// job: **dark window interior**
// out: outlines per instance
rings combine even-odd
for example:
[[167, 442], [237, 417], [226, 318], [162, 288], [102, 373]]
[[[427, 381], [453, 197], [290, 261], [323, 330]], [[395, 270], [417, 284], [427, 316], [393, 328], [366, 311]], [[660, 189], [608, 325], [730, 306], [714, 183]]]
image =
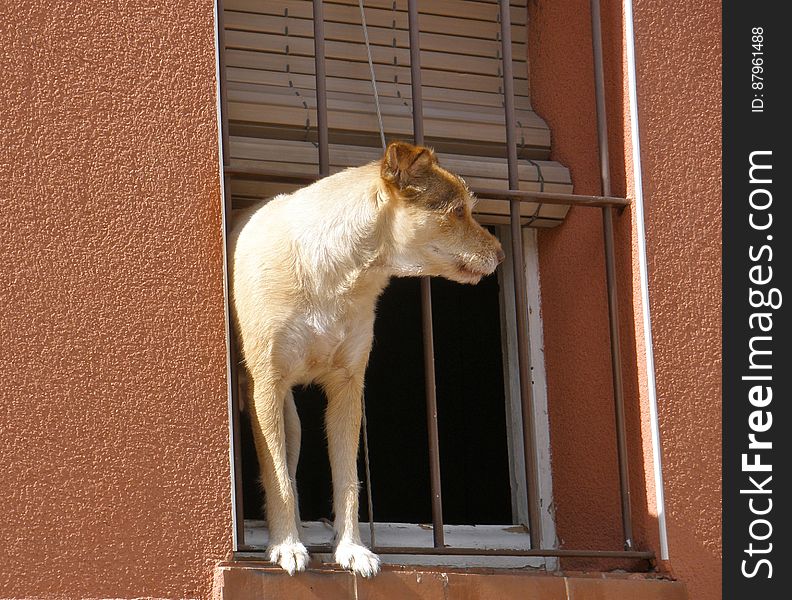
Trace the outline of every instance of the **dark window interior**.
[[[432, 279], [435, 350], [444, 522], [448, 524], [512, 524], [507, 448], [498, 282], [494, 274], [475, 286], [461, 285], [441, 279]], [[393, 279], [379, 303], [374, 342], [366, 378], [366, 397], [374, 514], [377, 522], [431, 523], [428, 448], [424, 388], [419, 279]], [[294, 390], [303, 428], [302, 447], [298, 475], [301, 519], [309, 521], [332, 517], [330, 472], [323, 426], [324, 396], [319, 388], [313, 386]], [[244, 509], [246, 518], [262, 518], [263, 495], [258, 482], [258, 468], [248, 417], [242, 414]], [[361, 485], [361, 521], [368, 519], [364, 486]], [[361, 444], [359, 471], [362, 484], [364, 473]]]

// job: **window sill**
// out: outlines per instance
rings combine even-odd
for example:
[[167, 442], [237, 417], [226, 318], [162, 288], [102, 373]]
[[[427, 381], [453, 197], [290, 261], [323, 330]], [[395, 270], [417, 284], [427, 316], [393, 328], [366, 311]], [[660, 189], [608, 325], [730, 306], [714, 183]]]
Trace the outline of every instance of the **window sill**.
[[291, 600], [359, 598], [397, 599], [412, 598], [429, 600], [453, 598], [476, 598], [481, 600], [530, 597], [539, 600], [620, 600], [639, 598], [646, 600], [688, 600], [684, 584], [646, 575], [628, 574], [617, 575], [597, 573], [590, 576], [504, 572], [482, 573], [478, 572], [408, 569], [388, 566], [375, 578], [368, 580], [353, 575], [336, 567], [320, 566], [291, 577], [280, 569], [264, 562], [237, 561], [219, 564], [216, 569], [213, 599], [218, 600], [257, 600], [264, 598], [275, 600], [287, 599]]

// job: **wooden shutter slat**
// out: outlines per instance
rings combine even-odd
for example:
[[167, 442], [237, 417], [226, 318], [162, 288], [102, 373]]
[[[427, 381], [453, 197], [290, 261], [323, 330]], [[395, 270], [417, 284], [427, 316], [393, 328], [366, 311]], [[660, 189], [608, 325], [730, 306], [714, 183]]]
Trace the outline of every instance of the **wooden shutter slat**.
[[[307, 170], [288, 171], [292, 173], [310, 174], [316, 172], [316, 164], [318, 152], [314, 145], [308, 142], [283, 140], [265, 140], [232, 136], [231, 141], [231, 159], [255, 160], [272, 163], [277, 162], [303, 165]], [[464, 177], [476, 177], [480, 187], [493, 187], [497, 189], [507, 189], [507, 166], [503, 160], [491, 157], [467, 156], [438, 152], [437, 155], [441, 165], [446, 166]], [[522, 184], [538, 183], [537, 167], [540, 168], [546, 185], [561, 185], [565, 189], [572, 186], [568, 170], [557, 163], [550, 161], [534, 161], [534, 165], [527, 161], [519, 161], [518, 172]], [[344, 168], [380, 159], [382, 155], [381, 149], [337, 144], [331, 144], [330, 155], [330, 164], [335, 167]], [[561, 188], [547, 191], [563, 191]], [[537, 186], [524, 189], [539, 189]]]
[[[420, 17], [421, 32], [457, 35], [470, 39], [498, 40], [500, 26], [497, 21], [479, 21], [453, 16], [424, 15]], [[226, 5], [226, 15], [238, 14], [241, 18], [245, 16], [254, 17], [260, 14], [268, 18], [303, 19], [312, 22], [312, 7], [310, 3], [299, 0], [264, 1], [256, 13], [236, 11]], [[392, 28], [395, 20], [397, 30], [407, 31], [407, 12], [399, 11], [394, 14], [391, 10], [366, 8], [367, 25], [377, 27]], [[359, 7], [334, 5], [325, 3], [324, 8], [325, 23], [357, 24], [360, 28]], [[526, 25], [512, 22], [512, 38], [514, 43], [526, 44]], [[284, 16], [288, 9], [288, 17]]]
[[[312, 40], [314, 31], [313, 22], [310, 18], [300, 19], [291, 17], [264, 15], [227, 11], [223, 22], [227, 30], [278, 35], [287, 40], [285, 33], [288, 29], [288, 38], [305, 38]], [[459, 44], [459, 37], [448, 33], [453, 30], [446, 29], [444, 33], [420, 32], [420, 42], [422, 51], [432, 51], [453, 54], [498, 58], [500, 54], [500, 44], [495, 35], [490, 39], [466, 38], [466, 44]], [[409, 49], [409, 37], [406, 28], [394, 29], [389, 24], [385, 27], [378, 27], [368, 23], [370, 44], [392, 48], [395, 42], [397, 48]], [[334, 23], [330, 22], [325, 24], [325, 40], [363, 44], [362, 30], [360, 23]], [[523, 62], [526, 55], [525, 43], [513, 42], [513, 53], [515, 58]]]
[[[315, 78], [310, 75], [232, 67], [228, 67], [227, 80], [231, 85], [252, 84], [275, 88], [314, 92]], [[478, 107], [485, 107], [502, 112], [502, 94], [422, 86], [423, 98], [426, 102], [448, 102], [461, 106], [470, 106], [473, 111]], [[370, 80], [327, 77], [327, 92], [352, 93], [373, 98], [373, 94]], [[379, 97], [398, 99], [409, 104], [412, 96], [411, 85], [397, 82], [377, 80]], [[528, 98], [524, 96], [515, 96], [516, 109], [532, 112]]]
[[[278, 72], [291, 72], [310, 75], [315, 74], [315, 63], [313, 58], [255, 52], [229, 49], [225, 52], [226, 64], [235, 67], [266, 70]], [[500, 93], [501, 77], [422, 69], [422, 82], [424, 86], [462, 90], [468, 90], [495, 93]], [[367, 63], [328, 59], [326, 63], [327, 77], [348, 78], [370, 81], [370, 72]], [[376, 65], [377, 80], [385, 82], [397, 80], [409, 86], [411, 80], [409, 66]], [[526, 79], [514, 79], [515, 94], [528, 97], [528, 83]]]
[[[232, 184], [231, 191], [234, 209], [244, 209], [263, 200], [269, 199], [279, 194], [290, 193], [300, 188], [298, 184], [244, 180], [235, 180]], [[544, 204], [540, 206], [537, 212], [537, 203], [522, 203], [520, 209], [521, 221], [524, 226], [530, 224], [535, 227], [552, 227], [562, 223], [569, 209], [565, 206]], [[478, 221], [486, 225], [508, 225], [510, 221], [510, 209], [508, 203], [501, 200], [493, 200], [483, 199], [478, 202], [474, 208], [473, 213]]]
[[[465, 18], [485, 21], [490, 20], [497, 20], [499, 12], [498, 0], [425, 0], [418, 3], [418, 9], [419, 15], [429, 14], [451, 16], [457, 16], [464, 15]], [[510, 5], [511, 9], [512, 23], [526, 25], [527, 12], [524, 0], [511, 0]], [[393, 0], [364, 0], [364, 6], [367, 11], [373, 8], [392, 10]], [[328, 0], [330, 4], [351, 5], [357, 7], [357, 0]], [[396, 7], [397, 11], [407, 11], [407, 0], [397, 0]]]
[[[425, 16], [461, 17], [474, 22], [497, 22], [499, 11], [498, 2], [482, 2], [467, 0], [431, 0], [427, 2], [420, 2], [418, 8], [420, 24], [423, 29]], [[276, 14], [283, 14], [287, 8], [290, 15], [305, 18], [312, 18], [312, 7], [311, 2], [292, 0], [224, 0], [224, 8], [228, 10], [272, 14], [268, 11], [277, 11]], [[343, 13], [345, 22], [360, 22], [359, 9], [357, 0], [331, 0], [324, 3], [325, 21], [332, 18], [343, 9], [349, 9]], [[393, 15], [393, 0], [364, 0], [367, 22], [370, 15], [379, 10]], [[526, 25], [527, 13], [524, 2], [511, 2], [511, 21], [513, 25]], [[407, 9], [407, 0], [396, 0], [396, 13], [405, 13]]]
[[[274, 111], [272, 106], [229, 101], [228, 105], [229, 115], [232, 120], [304, 128], [306, 120], [311, 128], [316, 126], [315, 109], [290, 106], [280, 106]], [[462, 137], [492, 144], [504, 144], [504, 128], [494, 124], [457, 120], [425, 119], [425, 134], [427, 138], [439, 138], [452, 140]], [[328, 121], [332, 128], [351, 131], [377, 132], [378, 128], [376, 116], [373, 112], [356, 111], [351, 107], [333, 109], [328, 101]], [[408, 115], [396, 115], [385, 112], [382, 116], [383, 124], [386, 134], [404, 138], [412, 137], [412, 117]], [[547, 147], [549, 143], [549, 132], [544, 129], [522, 128], [519, 133], [521, 146], [539, 148]]]
[[[252, 50], [257, 52], [281, 54], [291, 56], [314, 57], [313, 39], [307, 38], [231, 30], [227, 30], [225, 37], [226, 48], [240, 50]], [[479, 56], [465, 56], [433, 51], [421, 50], [421, 68], [460, 73], [473, 73], [495, 77], [499, 77], [501, 61], [497, 57], [490, 58]], [[367, 65], [367, 57], [365, 47], [358, 43], [331, 41], [326, 41], [325, 46], [326, 59], [360, 62]], [[372, 59], [375, 65], [402, 65], [409, 66], [409, 50], [404, 48], [394, 48], [372, 45], [371, 49]], [[525, 79], [527, 75], [525, 68], [525, 61], [515, 57], [515, 79]]]
[[[228, 100], [248, 103], [300, 107], [304, 101], [311, 109], [316, 109], [316, 92], [312, 89], [303, 89], [296, 87], [277, 87], [228, 82]], [[506, 126], [502, 107], [481, 106], [473, 108], [468, 105], [430, 100], [425, 100], [423, 107], [424, 118], [446, 120], [468, 120], [474, 117], [478, 122]], [[347, 92], [327, 91], [328, 107], [375, 114], [370, 89], [369, 93], [357, 94]], [[411, 116], [411, 104], [405, 100], [388, 96], [380, 96], [381, 109], [389, 114]], [[516, 110], [516, 119], [520, 128], [546, 129], [544, 123], [532, 110]]]
[[[262, 85], [272, 87], [314, 91], [315, 80], [314, 76], [297, 73], [288, 73], [233, 67], [227, 67], [227, 82], [234, 84], [244, 83]], [[423, 85], [422, 95], [425, 102], [437, 101], [442, 102], [446, 100], [461, 105], [490, 107], [503, 113], [503, 94], [431, 87]], [[355, 93], [372, 97], [372, 89], [370, 80], [329, 77], [326, 79], [328, 92], [344, 92]], [[378, 80], [378, 92], [381, 97], [398, 98], [409, 104], [412, 97], [412, 90], [409, 84]], [[530, 104], [526, 96], [515, 96], [515, 106], [517, 110], [531, 111]]]

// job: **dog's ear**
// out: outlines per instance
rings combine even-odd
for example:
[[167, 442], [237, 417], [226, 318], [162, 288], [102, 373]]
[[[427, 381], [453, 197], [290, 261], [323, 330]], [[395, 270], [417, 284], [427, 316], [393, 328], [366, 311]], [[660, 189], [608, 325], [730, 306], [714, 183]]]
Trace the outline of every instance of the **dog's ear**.
[[431, 168], [436, 162], [434, 152], [429, 148], [414, 145], [403, 142], [392, 142], [387, 148], [382, 163], [381, 176], [385, 181], [394, 185], [403, 191], [408, 191], [410, 187], [414, 187], [417, 182], [430, 172]]

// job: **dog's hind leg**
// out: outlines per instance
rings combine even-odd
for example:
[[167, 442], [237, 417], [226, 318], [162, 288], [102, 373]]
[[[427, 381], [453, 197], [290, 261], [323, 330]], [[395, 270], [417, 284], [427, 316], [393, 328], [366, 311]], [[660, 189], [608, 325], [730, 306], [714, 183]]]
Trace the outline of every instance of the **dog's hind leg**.
[[[269, 560], [277, 563], [290, 574], [304, 570], [309, 560], [309, 555], [300, 540], [296, 524], [296, 498], [287, 460], [285, 414], [285, 402], [290, 389], [282, 382], [266, 375], [252, 376], [253, 387], [253, 402], [250, 408], [254, 436], [266, 497], [266, 510], [269, 533]], [[267, 368], [264, 373], [273, 372]]]
[[336, 539], [335, 559], [338, 564], [365, 577], [376, 575], [379, 570], [379, 558], [362, 544], [359, 533], [358, 514], [358, 504], [359, 486], [357, 468], [358, 446], [362, 413], [362, 396], [365, 362], [352, 371], [346, 368], [334, 370], [324, 377], [321, 382], [329, 399], [325, 416], [328, 441], [328, 447], [332, 473]]
[[299, 499], [297, 487], [296, 473], [299, 460], [301, 443], [301, 425], [300, 418], [295, 403], [293, 394], [290, 389], [286, 395], [284, 407], [286, 446], [287, 464], [289, 476], [292, 484], [295, 507], [295, 522], [299, 532], [301, 523], [299, 511]]

